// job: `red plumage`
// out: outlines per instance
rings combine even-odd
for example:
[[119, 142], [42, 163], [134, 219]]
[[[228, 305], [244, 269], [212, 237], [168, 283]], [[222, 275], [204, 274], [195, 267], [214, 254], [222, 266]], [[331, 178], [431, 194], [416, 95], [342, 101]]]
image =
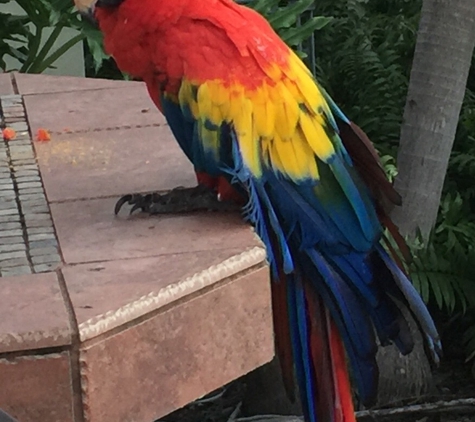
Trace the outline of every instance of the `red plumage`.
[[[262, 67], [272, 63], [285, 67], [287, 63], [288, 48], [262, 17], [251, 9], [238, 7], [232, 0], [210, 0], [205, 3], [186, 0], [163, 1], [151, 0], [129, 1], [124, 2], [119, 9], [111, 8], [98, 8], [96, 14], [101, 29], [105, 35], [105, 48], [115, 59], [120, 69], [144, 80], [153, 96], [157, 96], [157, 87], [170, 93], [177, 93], [183, 77], [198, 82], [215, 79], [236, 80], [247, 86], [257, 86], [266, 76]], [[259, 38], [259, 55], [255, 54], [248, 46], [249, 37]]]

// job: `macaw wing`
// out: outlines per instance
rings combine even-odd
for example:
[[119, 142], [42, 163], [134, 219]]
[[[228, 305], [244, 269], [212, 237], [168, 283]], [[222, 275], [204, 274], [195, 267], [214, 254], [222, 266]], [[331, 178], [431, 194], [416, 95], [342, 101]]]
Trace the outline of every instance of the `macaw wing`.
[[[319, 230], [312, 230], [309, 239], [302, 232], [302, 238], [310, 244], [323, 244], [331, 248], [339, 249], [346, 247], [360, 251], [367, 251], [378, 237], [381, 230], [369, 192], [355, 174], [355, 170], [338, 134], [339, 129], [323, 92], [316, 84], [312, 76], [300, 60], [293, 53], [289, 53], [289, 68], [284, 70], [270, 66], [260, 86], [247, 87], [245, 83], [240, 81], [214, 79], [206, 81], [183, 80], [176, 101], [182, 112], [181, 120], [193, 122], [195, 130], [189, 151], [197, 149], [211, 160], [218, 162], [221, 156], [230, 154], [234, 140], [239, 159], [234, 155], [234, 167], [240, 159], [248, 178], [278, 189], [276, 183], [284, 183], [297, 205], [294, 212], [302, 214], [301, 223], [309, 219], [318, 224]], [[232, 128], [233, 137], [222, 137], [224, 125]]]
[[208, 122], [203, 122], [200, 118], [196, 118], [187, 104], [180, 104], [176, 97], [163, 93], [161, 100], [162, 111], [172, 132], [181, 148], [190, 161], [192, 162], [197, 173], [203, 172], [212, 177], [223, 175], [222, 167], [231, 166], [231, 150], [228, 144], [230, 128], [227, 124], [223, 122], [219, 126], [210, 126]]

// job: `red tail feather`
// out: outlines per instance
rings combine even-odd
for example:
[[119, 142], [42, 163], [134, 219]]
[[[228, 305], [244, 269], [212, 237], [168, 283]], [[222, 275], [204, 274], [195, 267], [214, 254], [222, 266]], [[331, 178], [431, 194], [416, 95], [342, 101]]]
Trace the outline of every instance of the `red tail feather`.
[[277, 354], [281, 368], [284, 385], [287, 395], [293, 403], [295, 400], [295, 387], [294, 378], [293, 361], [288, 313], [287, 296], [287, 287], [285, 277], [281, 277], [281, 280], [271, 283], [273, 318], [274, 327], [275, 345]]
[[[315, 378], [315, 406], [319, 420], [327, 422], [355, 422], [352, 394], [350, 385], [344, 348], [336, 327], [331, 318], [321, 298], [317, 296], [310, 286], [306, 285], [305, 292], [309, 332], [310, 353], [312, 358], [312, 367]], [[274, 326], [276, 347], [282, 369], [285, 387], [290, 397], [294, 397], [294, 386], [293, 366], [287, 300], [287, 288], [284, 276], [279, 282], [272, 283], [272, 299], [274, 315]]]
[[336, 395], [337, 399], [335, 407], [338, 413], [339, 410], [339, 418], [335, 417], [335, 421], [350, 422], [356, 422], [354, 411], [351, 388], [348, 372], [344, 347], [336, 326], [329, 314], [328, 310], [326, 310], [326, 318], [328, 326], [330, 341], [330, 347], [332, 359], [332, 365], [335, 381], [336, 379]]
[[310, 288], [306, 288], [306, 294], [308, 311], [310, 322], [310, 341], [311, 353], [316, 381], [316, 389], [317, 393], [316, 408], [320, 420], [325, 421], [333, 421], [338, 422], [341, 420], [336, 418], [335, 405], [335, 383], [332, 371], [332, 358], [330, 354], [329, 341], [327, 330], [325, 312], [321, 299], [316, 297]]

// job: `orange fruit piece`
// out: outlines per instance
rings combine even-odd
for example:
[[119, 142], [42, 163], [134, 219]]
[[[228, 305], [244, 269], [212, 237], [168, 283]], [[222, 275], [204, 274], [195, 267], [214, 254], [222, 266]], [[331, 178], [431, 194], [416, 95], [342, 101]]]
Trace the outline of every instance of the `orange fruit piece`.
[[12, 140], [16, 138], [16, 133], [14, 129], [8, 127], [4, 129], [3, 128], [2, 133], [3, 138], [5, 141], [9, 141]]
[[36, 140], [42, 142], [50, 141], [51, 139], [51, 137], [49, 131], [45, 129], [41, 128], [37, 130], [37, 133]]

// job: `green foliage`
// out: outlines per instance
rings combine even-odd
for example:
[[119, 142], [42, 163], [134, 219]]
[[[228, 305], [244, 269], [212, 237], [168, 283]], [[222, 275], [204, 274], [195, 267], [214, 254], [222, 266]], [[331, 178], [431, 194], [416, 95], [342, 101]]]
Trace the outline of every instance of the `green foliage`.
[[467, 211], [461, 196], [457, 193], [454, 197], [449, 193], [443, 198], [438, 224], [432, 235], [428, 245], [423, 245], [420, 241], [416, 241], [411, 244], [414, 260], [409, 266], [409, 271], [415, 286], [420, 292], [426, 302], [433, 300], [440, 309], [445, 309], [450, 313], [460, 309], [465, 312], [468, 307], [475, 306], [475, 268], [473, 264], [475, 260], [475, 250], [473, 246], [473, 241], [475, 234], [475, 220]]
[[[11, 44], [11, 42], [20, 42], [28, 36], [28, 29], [25, 27], [27, 20], [24, 18], [7, 13], [0, 13], [0, 69], [6, 69], [6, 64], [4, 58], [6, 55], [14, 57], [20, 53]], [[0, 0], [0, 4], [5, 4], [10, 0]]]
[[437, 224], [427, 245], [423, 245], [419, 240], [410, 245], [415, 260], [409, 266], [409, 272], [416, 288], [417, 288], [426, 302], [434, 304], [449, 316], [462, 312], [472, 322], [464, 336], [464, 342], [467, 359], [475, 358], [475, 327], [473, 319], [468, 316], [475, 311], [475, 216], [468, 201], [463, 196], [465, 192], [446, 193], [441, 202], [441, 206]]
[[[16, 4], [25, 12], [20, 15], [0, 14], [0, 64], [0, 68], [6, 71], [5, 54], [14, 57], [20, 61], [19, 71], [27, 73], [41, 73], [48, 68], [53, 67], [55, 62], [70, 49], [79, 42], [86, 40], [94, 58], [94, 64], [97, 68], [107, 56], [103, 53], [101, 37], [99, 31], [86, 22], [82, 21], [73, 7], [71, 0], [15, 0]], [[78, 29], [79, 33], [58, 46], [57, 42], [61, 33], [66, 28]], [[7, 3], [7, 0], [0, 0], [1, 3]]]
[[[302, 47], [302, 43], [312, 37], [316, 30], [320, 30], [333, 20], [333, 17], [313, 16], [308, 13], [315, 0], [286, 1], [276, 0], [252, 0], [250, 1], [241, 1], [240, 3], [245, 4], [257, 11], [266, 17], [271, 25], [274, 29], [288, 45], [294, 48]], [[306, 53], [300, 48], [299, 52], [302, 57], [306, 57]]]
[[410, 66], [414, 48], [420, 2], [415, 0], [410, 2], [379, 0], [358, 1], [340, 0], [319, 0], [315, 5], [315, 14], [333, 16], [334, 20], [321, 31], [316, 34], [317, 77], [349, 117], [360, 125], [377, 145], [381, 153], [394, 155], [397, 147], [410, 70]]

